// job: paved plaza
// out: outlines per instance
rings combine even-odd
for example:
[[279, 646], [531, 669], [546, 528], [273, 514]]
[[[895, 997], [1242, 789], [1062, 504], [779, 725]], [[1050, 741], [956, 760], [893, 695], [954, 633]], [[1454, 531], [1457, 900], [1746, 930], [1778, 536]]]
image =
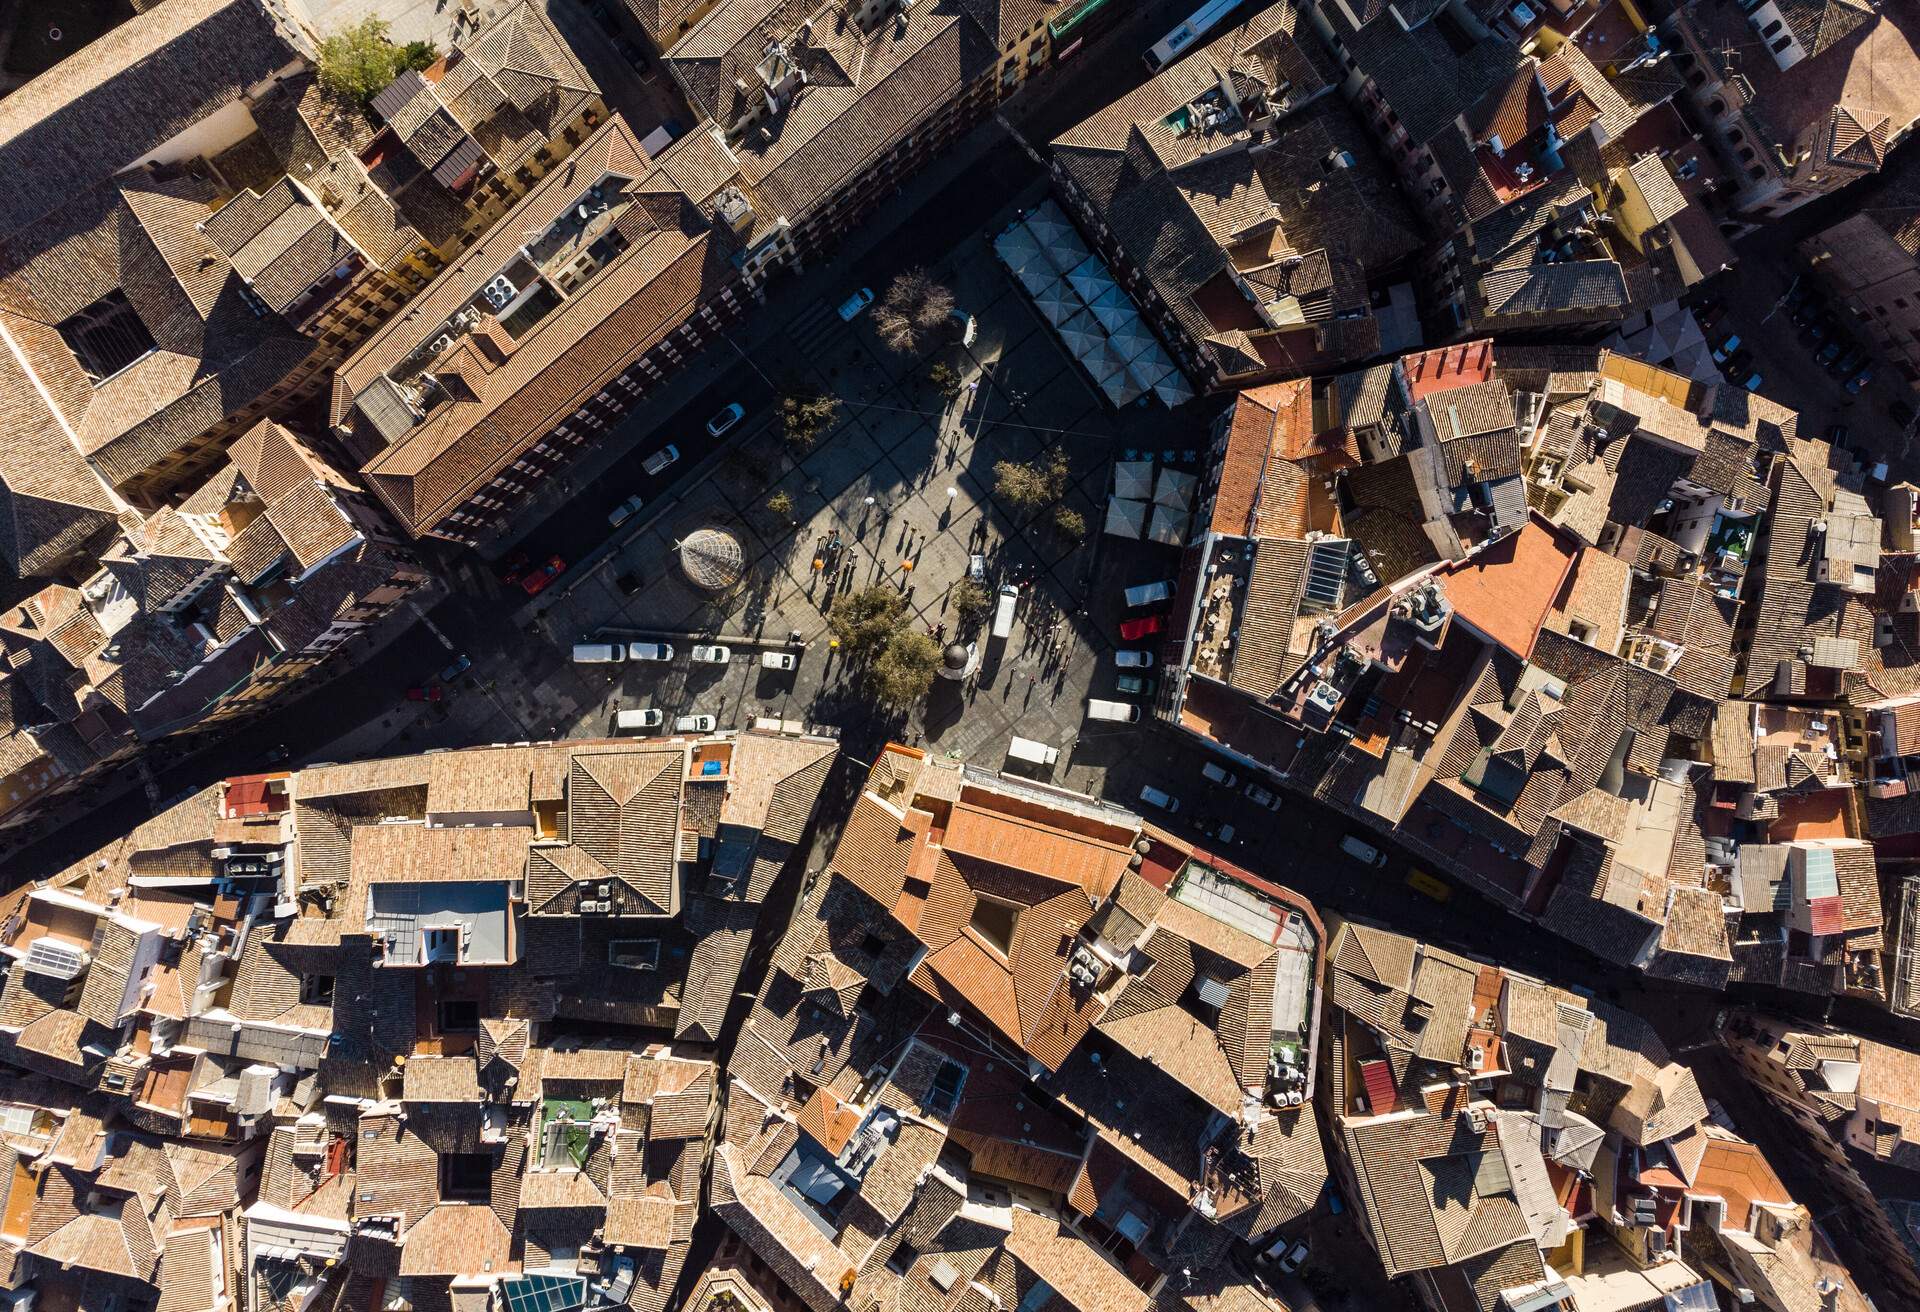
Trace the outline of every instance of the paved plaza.
[[[776, 352], [740, 365], [761, 370], [784, 393], [797, 385], [830, 391], [843, 400], [838, 422], [803, 458], [789, 451], [771, 414], [750, 414], [739, 440], [703, 477], [683, 479], [677, 494], [583, 577], [568, 577], [565, 594], [524, 605], [514, 671], [488, 688], [460, 692], [460, 704], [425, 707], [407, 730], [415, 740], [472, 740], [468, 719], [507, 713], [527, 737], [607, 735], [618, 709], [655, 705], [670, 716], [708, 712], [729, 728], [766, 716], [837, 727], [856, 758], [890, 737], [998, 768], [1015, 733], [1063, 748], [1054, 781], [1095, 789], [1127, 726], [1082, 724], [1087, 696], [1116, 697], [1111, 657], [1120, 588], [1173, 575], [1179, 554], [1168, 546], [1097, 537], [1114, 458], [1130, 448], [1193, 450], [1203, 441], [1199, 416], [1174, 418], [1156, 404], [1112, 414], [994, 258], [986, 241], [977, 239], [934, 270], [977, 321], [977, 340], [909, 360], [878, 345], [865, 315], [849, 326], [828, 307], [804, 315]], [[962, 685], [939, 679], [925, 706], [892, 716], [876, 708], [829, 645], [826, 611], [834, 594], [885, 581], [907, 590], [919, 626], [980, 644], [981, 670]], [[1031, 460], [1058, 443], [1072, 471], [1066, 500], [1090, 525], [1087, 540], [1071, 544], [1051, 528], [1051, 508], [1017, 510], [993, 496], [995, 463]], [[989, 586], [1012, 580], [1024, 589], [1013, 634], [1002, 643], [962, 624], [949, 599], [975, 551], [987, 557]], [[716, 598], [692, 586], [674, 563], [676, 542], [708, 526], [725, 530], [741, 543], [747, 571], [741, 585]], [[594, 637], [616, 640], [656, 637], [676, 645], [676, 660], [668, 665], [574, 666], [567, 657], [573, 642]], [[694, 635], [711, 636], [736, 648], [729, 666], [693, 666], [685, 659]], [[802, 644], [800, 668], [791, 674], [760, 668], [760, 650], [787, 647], [791, 634]], [[926, 378], [936, 360], [949, 364], [966, 383], [958, 398], [946, 400]], [[812, 567], [821, 545], [837, 534], [844, 546], [836, 576]], [[777, 491], [793, 503], [784, 516], [766, 506]]]

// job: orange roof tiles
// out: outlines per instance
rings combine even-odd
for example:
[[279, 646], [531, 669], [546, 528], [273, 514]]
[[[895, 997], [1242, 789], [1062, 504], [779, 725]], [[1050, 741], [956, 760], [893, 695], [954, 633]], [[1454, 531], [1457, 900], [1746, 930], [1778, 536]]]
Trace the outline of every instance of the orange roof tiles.
[[1491, 338], [1403, 356], [1399, 364], [1411, 400], [1416, 401], [1425, 396], [1470, 384], [1484, 382], [1492, 377], [1494, 363]]
[[1105, 843], [1039, 823], [961, 802], [953, 807], [943, 839], [946, 850], [1079, 887], [1096, 896], [1104, 896], [1118, 880], [1132, 853], [1125, 846]]
[[1494, 642], [1524, 659], [1530, 656], [1541, 627], [1568, 577], [1579, 545], [1534, 514], [1520, 531], [1501, 538], [1449, 567], [1439, 575], [1456, 616]]
[[1709, 1131], [1709, 1142], [1694, 1181], [1694, 1192], [1722, 1197], [1727, 1205], [1726, 1224], [1729, 1228], [1749, 1229], [1752, 1206], [1756, 1203], [1792, 1204], [1792, 1199], [1759, 1150], [1750, 1143]]

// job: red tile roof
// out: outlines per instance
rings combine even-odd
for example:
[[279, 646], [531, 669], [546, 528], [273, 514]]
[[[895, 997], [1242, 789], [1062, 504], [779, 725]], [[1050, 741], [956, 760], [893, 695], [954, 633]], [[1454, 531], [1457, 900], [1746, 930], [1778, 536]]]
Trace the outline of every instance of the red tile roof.
[[1523, 659], [1530, 656], [1542, 624], [1565, 584], [1578, 551], [1578, 543], [1534, 514], [1520, 531], [1491, 543], [1439, 574], [1456, 617]]
[[1462, 386], [1488, 381], [1493, 375], [1493, 355], [1491, 338], [1408, 355], [1401, 359], [1399, 366], [1411, 400], [1416, 402], [1424, 396]]

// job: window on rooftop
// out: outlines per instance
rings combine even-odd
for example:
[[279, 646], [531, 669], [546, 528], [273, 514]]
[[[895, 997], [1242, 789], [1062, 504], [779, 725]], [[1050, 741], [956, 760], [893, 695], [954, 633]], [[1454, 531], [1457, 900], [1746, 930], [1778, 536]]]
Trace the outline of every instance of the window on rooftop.
[[977, 896], [976, 904], [969, 925], [978, 936], [1004, 956], [1009, 956], [1020, 910], [1019, 905], [984, 896]]
[[438, 1004], [438, 1014], [439, 1028], [442, 1033], [470, 1033], [479, 1031], [480, 1007], [477, 1001], [469, 999], [441, 999]]
[[490, 1200], [493, 1169], [493, 1158], [491, 1153], [442, 1153], [439, 1159], [440, 1193], [443, 1201], [485, 1202]]
[[122, 291], [115, 289], [60, 323], [57, 329], [80, 365], [95, 384], [119, 372], [157, 347], [154, 339]]

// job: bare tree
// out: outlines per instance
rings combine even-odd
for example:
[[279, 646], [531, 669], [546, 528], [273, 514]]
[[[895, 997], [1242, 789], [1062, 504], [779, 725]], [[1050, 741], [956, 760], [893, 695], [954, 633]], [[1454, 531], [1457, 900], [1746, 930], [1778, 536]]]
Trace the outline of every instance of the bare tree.
[[890, 349], [903, 354], [918, 354], [935, 344], [948, 322], [955, 303], [952, 291], [935, 280], [924, 268], [916, 267], [896, 276], [873, 312], [873, 321], [880, 340]]

